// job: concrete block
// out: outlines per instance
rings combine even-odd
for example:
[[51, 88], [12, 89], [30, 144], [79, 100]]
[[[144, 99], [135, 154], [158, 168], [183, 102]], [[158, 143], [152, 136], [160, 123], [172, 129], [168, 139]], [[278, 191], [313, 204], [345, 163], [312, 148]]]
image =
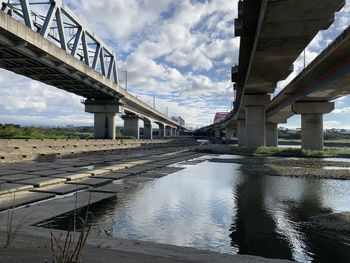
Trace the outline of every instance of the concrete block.
[[42, 177], [54, 175], [62, 173], [64, 173], [64, 171], [57, 170], [53, 169], [49, 170], [36, 171], [28, 173], [29, 175], [33, 175], [42, 176]]
[[23, 173], [23, 171], [18, 170], [14, 170], [9, 168], [7, 169], [0, 169], [0, 177], [3, 176], [17, 174]]
[[9, 182], [9, 183], [18, 181], [23, 180], [29, 179], [38, 178], [39, 176], [27, 174], [13, 174], [15, 175], [2, 176], [1, 179], [3, 181]]
[[90, 177], [93, 176], [89, 173], [85, 173], [75, 172], [77, 173], [72, 172], [70, 173], [66, 173], [54, 175], [53, 175], [49, 177], [58, 178], [64, 178], [68, 181], [75, 180], [77, 180]]
[[111, 173], [107, 174], [99, 175], [95, 176], [95, 178], [103, 178], [115, 180], [121, 179], [132, 175], [133, 174], [121, 173]]
[[50, 193], [58, 195], [63, 195], [86, 189], [88, 189], [88, 186], [82, 185], [75, 185], [65, 184], [62, 184], [58, 185], [53, 185], [40, 188], [35, 188], [30, 190], [30, 191], [37, 192]]
[[115, 184], [111, 183], [113, 184], [108, 184], [104, 186], [99, 187], [90, 189], [89, 191], [92, 192], [111, 193], [117, 193], [125, 191], [129, 189], [125, 184]]
[[25, 185], [10, 183], [4, 183], [0, 184], [0, 196], [6, 194], [8, 194], [18, 192], [26, 190], [33, 188], [33, 186], [29, 185]]
[[28, 179], [26, 180], [16, 181], [16, 183], [21, 184], [32, 185], [35, 187], [42, 187], [50, 185], [59, 184], [61, 184], [65, 182], [67, 180], [63, 178], [56, 178], [44, 177], [40, 177], [38, 178]]
[[13, 207], [17, 207], [37, 202], [51, 198], [55, 197], [55, 195], [54, 194], [42, 193], [36, 193], [28, 191], [23, 191], [25, 192], [16, 193], [16, 195], [12, 194], [1, 195], [0, 200], [0, 211], [3, 211]]
[[96, 187], [108, 184], [112, 182], [114, 180], [110, 179], [102, 178], [92, 177], [94, 178], [87, 178], [79, 180], [74, 180], [67, 182], [67, 184], [71, 184], [86, 185], [94, 187]]

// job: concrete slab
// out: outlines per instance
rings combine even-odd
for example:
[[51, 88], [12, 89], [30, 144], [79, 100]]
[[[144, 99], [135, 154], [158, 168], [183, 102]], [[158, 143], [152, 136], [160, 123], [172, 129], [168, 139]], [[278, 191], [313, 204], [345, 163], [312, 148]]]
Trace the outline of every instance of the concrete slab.
[[59, 195], [63, 195], [86, 189], [88, 188], [88, 186], [82, 185], [73, 185], [65, 184], [61, 184], [59, 185], [53, 185], [40, 188], [31, 189], [30, 191], [36, 192], [51, 193]]
[[40, 171], [43, 170], [47, 170], [47, 168], [42, 166], [37, 166], [34, 164], [29, 164], [27, 165], [23, 165], [19, 166], [15, 165], [14, 164], [13, 169], [16, 170], [30, 172]]
[[40, 177], [38, 178], [28, 179], [26, 180], [18, 181], [15, 183], [22, 184], [32, 185], [35, 187], [42, 187], [50, 185], [61, 184], [65, 182], [67, 180], [63, 178], [56, 178], [44, 177]]
[[76, 173], [72, 172], [67, 172], [69, 173], [64, 173], [50, 176], [50, 177], [55, 178], [64, 178], [68, 181], [75, 180], [77, 180], [90, 177], [93, 176], [89, 173], [85, 173], [77, 172]]
[[47, 176], [63, 173], [65, 172], [53, 169], [48, 170], [36, 171], [28, 173], [29, 174], [40, 176]]
[[150, 168], [147, 169], [147, 166], [146, 168], [142, 167], [136, 167], [138, 168], [134, 167], [136, 168], [129, 168], [116, 171], [115, 173], [120, 174], [118, 173], [133, 174], [139, 174], [146, 171], [150, 170]]
[[[69, 195], [62, 198], [57, 198], [49, 200], [45, 202], [37, 203], [23, 209], [16, 210], [16, 215], [13, 224], [16, 225], [20, 222], [21, 218], [26, 217], [26, 225], [34, 225], [38, 223], [55, 217], [73, 211], [75, 207], [78, 209], [84, 207], [88, 205], [90, 198], [90, 205], [100, 201], [112, 198], [116, 198], [116, 195], [112, 193], [103, 193], [83, 191], [76, 194]], [[6, 218], [6, 214], [0, 214], [0, 225], [5, 223]]]
[[94, 177], [97, 178], [103, 178], [115, 180], [121, 179], [132, 175], [133, 174], [121, 173], [107, 173], [109, 174], [98, 175]]
[[115, 184], [111, 183], [113, 184], [108, 184], [104, 186], [89, 189], [90, 192], [94, 192], [109, 193], [115, 193], [113, 194], [119, 193], [125, 191], [129, 189], [125, 184]]
[[87, 178], [79, 180], [75, 180], [67, 182], [67, 184], [71, 184], [86, 185], [94, 187], [96, 187], [108, 184], [112, 182], [113, 180], [114, 179], [98, 178], [94, 177], [92, 178]]
[[28, 191], [24, 191], [14, 194], [16, 195], [12, 194], [1, 195], [0, 200], [0, 211], [2, 211], [15, 207], [21, 206], [51, 198], [55, 197], [55, 195], [54, 194], [42, 193], [36, 193]]
[[10, 183], [4, 183], [0, 184], [0, 196], [6, 194], [14, 193], [17, 192], [27, 190], [33, 188], [33, 186], [31, 185], [26, 185]]
[[35, 178], [36, 178], [40, 177], [36, 175], [24, 174], [13, 174], [15, 175], [2, 176], [1, 179], [3, 181], [9, 182], [9, 183], [18, 181], [23, 180]]
[[106, 170], [100, 169], [92, 169], [94, 170], [89, 170], [85, 172], [88, 173], [94, 176], [103, 174], [111, 172]]
[[73, 172], [80, 171], [85, 170], [83, 171], [87, 170], [87, 168], [79, 167], [67, 166], [69, 167], [56, 168], [55, 170], [59, 171], [68, 172]]
[[24, 172], [19, 170], [15, 170], [8, 168], [10, 169], [1, 169], [0, 172], [0, 177], [3, 176], [15, 174], [19, 174]]

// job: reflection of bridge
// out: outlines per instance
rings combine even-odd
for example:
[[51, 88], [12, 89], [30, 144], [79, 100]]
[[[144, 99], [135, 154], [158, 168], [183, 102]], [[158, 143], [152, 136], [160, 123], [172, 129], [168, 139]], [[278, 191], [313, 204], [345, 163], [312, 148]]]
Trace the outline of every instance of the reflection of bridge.
[[14, 1], [2, 1], [2, 12], [0, 12], [0, 67], [19, 74], [59, 88], [86, 98], [85, 105], [85, 112], [94, 113], [95, 138], [115, 138], [115, 116], [118, 112], [123, 114], [125, 135], [129, 135], [139, 138], [139, 120], [144, 120], [145, 138], [152, 139], [152, 123], [158, 124], [160, 137], [177, 135], [182, 126], [158, 111], [141, 101], [127, 92], [118, 85], [118, 79], [116, 57], [111, 49], [81, 22], [72, 11], [59, 0], [52, 0], [43, 2], [24, 0]]
[[271, 101], [269, 94], [274, 92], [277, 82], [286, 78], [293, 70], [293, 62], [319, 31], [328, 28], [334, 20], [334, 12], [338, 11], [345, 4], [345, 0], [328, 1], [324, 0], [312, 1], [314, 0], [302, 1], [291, 0], [285, 1], [247, 1], [239, 2], [239, 16], [235, 24], [236, 35], [241, 36], [241, 44], [239, 58], [239, 66], [232, 69], [232, 79], [237, 85], [236, 91], [235, 106], [229, 117], [218, 124], [203, 128], [205, 130], [226, 129], [226, 139], [230, 139], [233, 135], [235, 129], [239, 144], [252, 148], [266, 145], [271, 146], [277, 146], [277, 129], [278, 123], [285, 123], [287, 119], [295, 114], [302, 114], [302, 147], [308, 149], [323, 149], [323, 126], [322, 115], [333, 110], [335, 105], [330, 101], [350, 93], [349, 72], [350, 51], [349, 29], [346, 30], [284, 89]]

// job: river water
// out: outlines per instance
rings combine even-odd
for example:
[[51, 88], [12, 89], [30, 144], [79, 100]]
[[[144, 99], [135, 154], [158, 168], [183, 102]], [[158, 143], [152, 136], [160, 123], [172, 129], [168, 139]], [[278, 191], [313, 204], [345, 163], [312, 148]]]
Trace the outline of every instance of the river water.
[[148, 182], [114, 204], [102, 209], [93, 224], [95, 231], [119, 238], [136, 239], [176, 245], [193, 247], [225, 253], [255, 255], [273, 258], [280, 258], [306, 262], [350, 262], [350, 233], [334, 233], [308, 227], [303, 223], [311, 216], [350, 211], [350, 181], [332, 180], [323, 180], [283, 177], [260, 176], [258, 170], [255, 176], [243, 174], [240, 165], [232, 163], [218, 163], [206, 161], [199, 164], [186, 167], [186, 169], [156, 180]]

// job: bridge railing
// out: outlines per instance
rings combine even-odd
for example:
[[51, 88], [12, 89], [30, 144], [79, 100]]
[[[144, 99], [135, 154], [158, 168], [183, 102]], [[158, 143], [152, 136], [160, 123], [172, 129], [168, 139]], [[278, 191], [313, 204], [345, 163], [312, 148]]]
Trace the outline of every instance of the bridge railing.
[[31, 0], [4, 0], [0, 2], [2, 3], [1, 10], [5, 12], [13, 17], [52, 42], [76, 58], [82, 61], [102, 75], [118, 83], [117, 59], [112, 49], [100, 39], [60, 0], [39, 1]]

